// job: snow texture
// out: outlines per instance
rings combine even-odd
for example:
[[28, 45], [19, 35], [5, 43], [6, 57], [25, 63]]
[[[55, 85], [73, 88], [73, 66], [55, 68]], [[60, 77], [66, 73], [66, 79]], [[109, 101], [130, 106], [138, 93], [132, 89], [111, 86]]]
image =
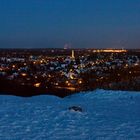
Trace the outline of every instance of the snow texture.
[[[101, 90], [97, 90], [95, 91], [79, 93], [62, 99], [54, 96], [43, 95], [29, 98], [25, 98], [12, 96], [0, 96], [0, 140], [140, 140], [140, 92], [109, 91]], [[72, 106], [80, 106], [84, 112], [78, 112], [67, 109]]]

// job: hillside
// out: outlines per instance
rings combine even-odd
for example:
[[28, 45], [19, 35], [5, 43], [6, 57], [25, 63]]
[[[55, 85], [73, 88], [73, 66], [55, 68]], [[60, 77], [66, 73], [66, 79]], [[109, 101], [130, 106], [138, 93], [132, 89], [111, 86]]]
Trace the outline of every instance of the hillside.
[[[138, 140], [140, 137], [140, 92], [111, 91], [98, 90], [90, 92], [85, 92], [66, 97], [62, 99], [54, 96], [44, 95], [34, 97], [26, 98], [11, 96], [0, 96], [0, 139], [5, 140], [24, 140], [24, 139], [28, 140], [32, 139], [37, 140], [79, 140], [96, 139], [100, 140], [105, 139], [110, 140], [114, 139], [123, 140], [125, 139], [130, 140]], [[73, 106], [81, 107], [82, 112], [67, 109]]]

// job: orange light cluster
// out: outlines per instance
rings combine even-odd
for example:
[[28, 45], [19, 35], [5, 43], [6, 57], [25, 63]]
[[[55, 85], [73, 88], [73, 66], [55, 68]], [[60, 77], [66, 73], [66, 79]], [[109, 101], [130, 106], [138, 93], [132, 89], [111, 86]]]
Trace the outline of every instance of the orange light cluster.
[[41, 83], [36, 83], [35, 82], [34, 87], [38, 87], [36, 88], [40, 87]]
[[20, 74], [24, 77], [28, 75], [25, 73]]
[[102, 49], [100, 50], [93, 50], [93, 52], [104, 52], [117, 53], [124, 53], [128, 51], [124, 49]]

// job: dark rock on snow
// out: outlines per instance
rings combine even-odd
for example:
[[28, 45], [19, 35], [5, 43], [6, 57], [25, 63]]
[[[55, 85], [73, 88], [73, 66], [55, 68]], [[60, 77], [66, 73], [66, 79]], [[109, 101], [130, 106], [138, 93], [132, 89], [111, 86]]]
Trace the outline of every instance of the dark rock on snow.
[[69, 107], [70, 112], [71, 111], [82, 112], [83, 112], [83, 109], [81, 107], [77, 106], [71, 106], [73, 107]]

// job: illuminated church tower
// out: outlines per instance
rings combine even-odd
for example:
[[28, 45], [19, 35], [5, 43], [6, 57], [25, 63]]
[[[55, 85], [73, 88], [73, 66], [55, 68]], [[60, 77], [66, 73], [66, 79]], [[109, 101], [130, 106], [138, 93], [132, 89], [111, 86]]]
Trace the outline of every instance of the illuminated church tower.
[[74, 50], [72, 50], [72, 54], [71, 58], [74, 59], [75, 59], [75, 54]]

